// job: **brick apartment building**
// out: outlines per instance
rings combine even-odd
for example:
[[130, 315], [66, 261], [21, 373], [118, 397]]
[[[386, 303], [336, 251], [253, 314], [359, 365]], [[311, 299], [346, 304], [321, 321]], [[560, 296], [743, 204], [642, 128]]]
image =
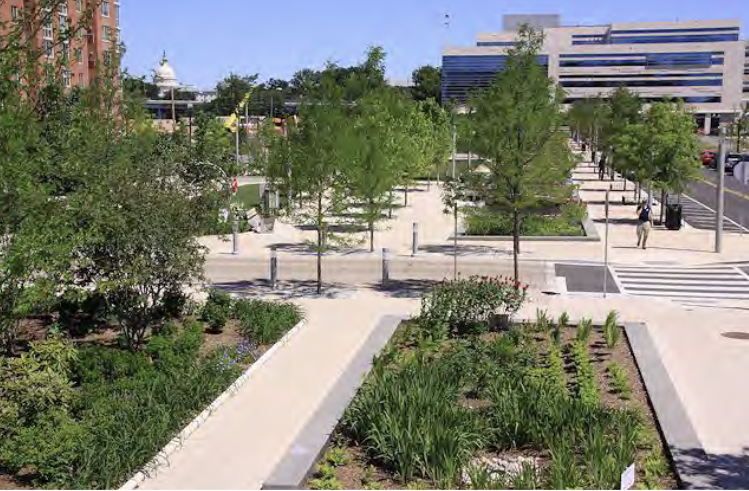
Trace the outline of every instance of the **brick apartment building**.
[[[120, 0], [66, 0], [56, 12], [45, 15], [46, 22], [42, 24], [36, 37], [37, 47], [50, 62], [68, 53], [68, 69], [62, 73], [63, 82], [68, 87], [86, 87], [95, 76], [100, 62], [105, 62], [111, 57], [113, 49], [120, 45]], [[5, 24], [7, 30], [12, 23], [19, 22], [34, 11], [38, 11], [38, 0], [0, 0], [0, 25]], [[71, 40], [60, 43], [60, 33], [69, 26], [77, 26], [87, 11], [93, 11], [89, 30], [76, 29], [76, 34]]]

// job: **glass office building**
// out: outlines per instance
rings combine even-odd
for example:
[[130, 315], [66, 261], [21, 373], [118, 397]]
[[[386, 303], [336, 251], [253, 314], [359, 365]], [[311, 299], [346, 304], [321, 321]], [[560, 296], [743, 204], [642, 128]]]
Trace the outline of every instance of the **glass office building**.
[[[539, 63], [546, 67], [549, 74], [565, 90], [567, 103], [598, 95], [605, 97], [621, 86], [626, 87], [648, 102], [669, 98], [680, 98], [693, 109], [709, 133], [715, 118], [729, 118], [738, 111], [749, 87], [749, 81], [745, 82], [744, 72], [749, 70], [749, 65], [745, 65], [745, 53], [749, 48], [739, 37], [740, 30], [739, 21], [699, 21], [648, 23], [621, 23], [599, 26], [584, 26], [568, 27], [549, 25], [549, 18], [545, 15], [543, 25], [545, 39]], [[517, 27], [505, 22], [505, 32], [479, 34], [475, 47], [453, 47], [443, 50], [442, 91], [443, 100], [465, 103], [472, 93], [490, 84], [498, 72], [505, 67], [507, 50], [513, 46]], [[524, 16], [524, 21], [533, 24], [533, 16]]]

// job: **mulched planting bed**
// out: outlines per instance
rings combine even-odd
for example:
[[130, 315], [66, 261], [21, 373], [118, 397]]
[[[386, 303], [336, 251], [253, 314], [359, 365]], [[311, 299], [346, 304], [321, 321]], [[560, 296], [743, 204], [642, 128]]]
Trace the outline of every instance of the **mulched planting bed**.
[[128, 350], [118, 345], [118, 333], [112, 324], [101, 325], [92, 332], [76, 331], [76, 335], [50, 319], [31, 319], [23, 322], [14, 357], [0, 357], [0, 489], [29, 489], [33, 486], [63, 489], [117, 488], [149, 460], [188, 423], [219, 395], [302, 318], [302, 312], [292, 303], [234, 299], [212, 290], [208, 303], [197, 312], [190, 312], [156, 326], [139, 349]]
[[385, 348], [340, 423], [327, 450], [306, 483], [306, 489], [619, 489], [620, 475], [632, 462], [636, 467], [636, 488], [676, 489], [678, 485], [628, 342], [613, 313], [604, 326], [593, 326], [586, 320], [578, 328], [547, 319], [540, 312], [538, 321], [530, 325], [512, 325], [504, 329], [491, 329], [486, 325], [474, 324], [468, 332], [429, 325], [422, 317], [402, 324]]

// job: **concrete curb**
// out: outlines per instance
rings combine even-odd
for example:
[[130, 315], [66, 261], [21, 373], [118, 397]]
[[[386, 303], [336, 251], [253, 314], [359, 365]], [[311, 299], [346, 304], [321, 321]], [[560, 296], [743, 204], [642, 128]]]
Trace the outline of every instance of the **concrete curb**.
[[276, 351], [287, 344], [292, 337], [305, 325], [307, 320], [303, 319], [290, 330], [243, 373], [221, 394], [156, 454], [157, 455], [123, 485], [118, 489], [123, 490], [135, 490], [147, 479], [157, 474], [160, 468], [169, 466], [169, 457], [182, 448], [191, 435], [206, 422], [211, 415], [215, 412], [230, 398], [234, 396], [256, 371], [266, 364]]
[[373, 331], [346, 368], [344, 372], [332, 388], [314, 414], [294, 440], [263, 485], [261, 489], [301, 489], [321, 456], [346, 409], [364, 381], [372, 366], [373, 359], [385, 346], [401, 322], [409, 318], [405, 316], [387, 315], [382, 317]]
[[693, 469], [699, 467], [704, 468], [709, 467], [708, 457], [690, 420], [659, 354], [645, 323], [625, 323], [624, 328], [634, 357], [647, 391], [648, 397], [655, 413], [659, 426], [667, 445], [682, 488], [693, 489], [708, 489], [713, 488], [710, 477], [694, 472]]
[[[556, 241], [561, 242], [600, 242], [601, 238], [590, 215], [586, 213], [586, 217], [581, 224], [585, 234], [584, 236], [521, 236], [520, 242], [552, 242]], [[457, 241], [468, 241], [505, 242], [513, 241], [513, 236], [486, 236], [458, 234]], [[456, 237], [450, 236], [448, 240], [452, 241]]]

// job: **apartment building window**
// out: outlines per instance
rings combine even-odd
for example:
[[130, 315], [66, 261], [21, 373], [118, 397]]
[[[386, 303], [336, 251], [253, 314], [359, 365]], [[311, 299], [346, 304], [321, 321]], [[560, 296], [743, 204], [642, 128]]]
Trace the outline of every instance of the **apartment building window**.
[[69, 60], [70, 50], [70, 45], [69, 41], [64, 41], [62, 44], [61, 50], [61, 54], [63, 62], [63, 63], [67, 64], [68, 60]]
[[68, 7], [66, 3], [64, 4], [59, 6], [58, 11], [59, 15], [62, 15], [67, 16], [68, 14]]
[[75, 54], [74, 54], [77, 64], [81, 65], [83, 62], [83, 52], [82, 48], [76, 48], [75, 50]]
[[67, 15], [63, 15], [62, 13], [58, 15], [58, 27], [60, 31], [61, 32], [67, 31], [68, 23], [67, 21], [68, 19]]
[[83, 78], [83, 74], [81, 73], [79, 73], [78, 76], [78, 86], [83, 86], [84, 82]]
[[63, 83], [65, 87], [71, 87], [71, 74], [68, 70], [64, 70], [62, 74]]
[[106, 25], [102, 26], [102, 41], [106, 42], [110, 42], [111, 41], [110, 36], [111, 38], [111, 30], [110, 26]]
[[104, 53], [104, 65], [108, 68], [111, 64], [112, 59], [111, 52], [107, 51], [105, 52]]
[[18, 7], [16, 6], [11, 6], [11, 20], [15, 22], [16, 21], [18, 20], [20, 16], [20, 12]]
[[53, 25], [51, 21], [49, 21], [43, 25], [42, 30], [43, 39], [47, 39], [52, 40], [54, 35], [53, 29]]
[[44, 39], [42, 44], [45, 55], [49, 58], [53, 57], [54, 55], [54, 44], [52, 40], [48, 39]]
[[110, 15], [110, 4], [108, 0], [103, 0], [101, 3], [101, 16], [104, 17], [109, 17]]
[[83, 0], [76, 0], [75, 3], [77, 12], [81, 12], [83, 8], [82, 1]]
[[115, 24], [118, 28], [120, 25], [120, 5], [116, 3], [115, 3], [114, 7], [115, 19]]

